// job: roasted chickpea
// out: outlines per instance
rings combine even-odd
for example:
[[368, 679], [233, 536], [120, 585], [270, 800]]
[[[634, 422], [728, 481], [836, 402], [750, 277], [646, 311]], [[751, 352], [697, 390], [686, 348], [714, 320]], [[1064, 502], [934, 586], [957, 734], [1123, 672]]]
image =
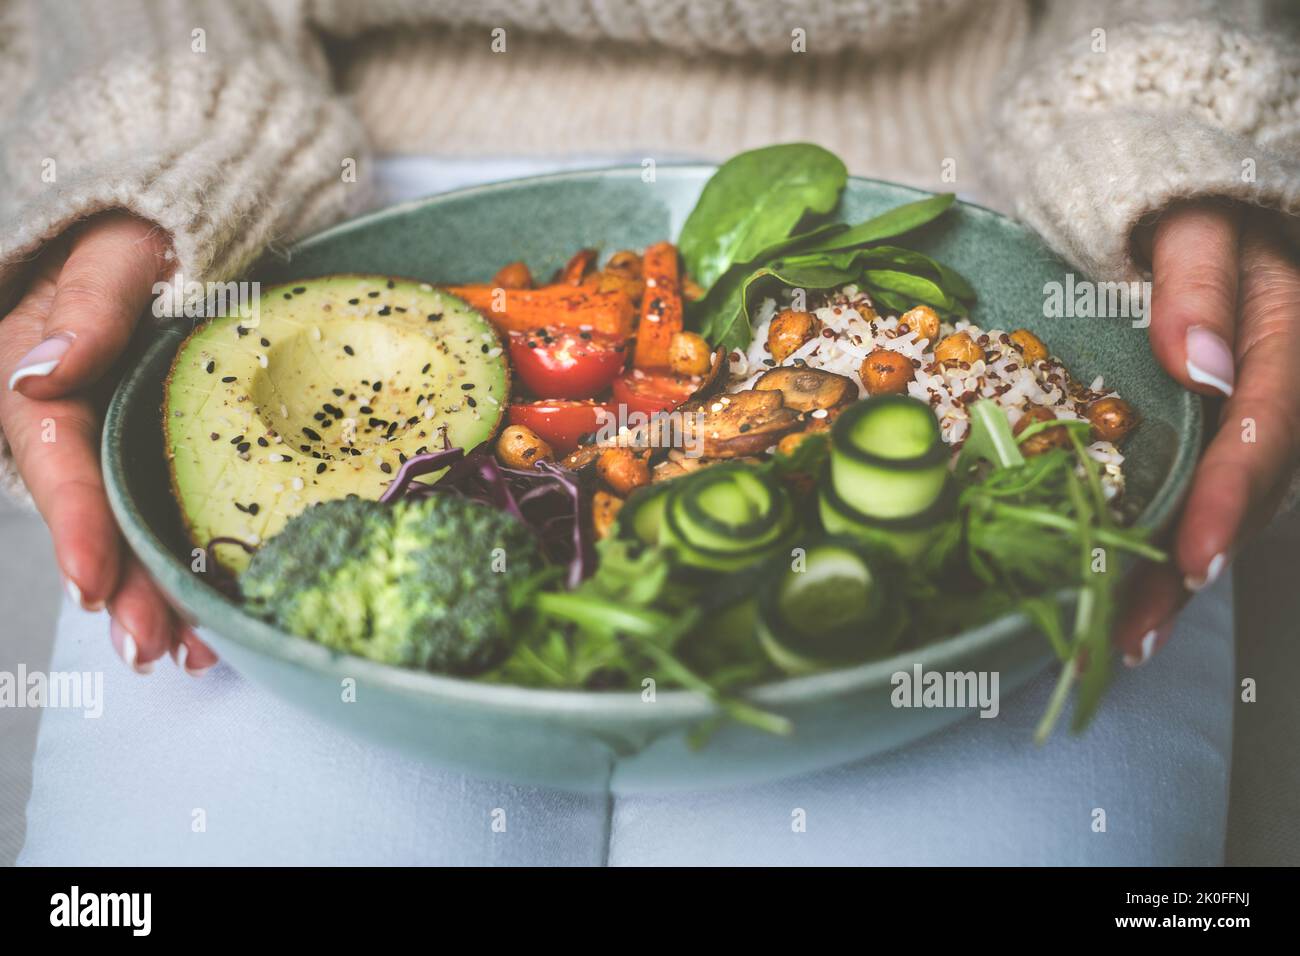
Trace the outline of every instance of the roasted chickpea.
[[915, 331], [920, 339], [927, 339], [932, 343], [937, 340], [940, 329], [940, 319], [934, 309], [926, 305], [918, 305], [900, 317], [900, 324], [906, 324], [911, 331]]
[[945, 364], [965, 363], [969, 365], [984, 358], [983, 350], [979, 346], [966, 332], [962, 331], [945, 337], [935, 348], [934, 354], [936, 361]]
[[605, 270], [622, 272], [640, 279], [643, 274], [642, 258], [638, 253], [628, 250], [622, 250], [613, 254], [606, 263]]
[[[1066, 448], [1070, 445], [1068, 433], [1065, 428], [1047, 428], [1033, 435], [1020, 444], [1020, 450], [1027, 458], [1042, 454], [1054, 448]], [[1013, 428], [1013, 433], [1018, 436], [1034, 423], [1055, 420], [1057, 416], [1049, 407], [1037, 405], [1031, 405]]]
[[1010, 339], [1020, 350], [1026, 363], [1031, 365], [1048, 357], [1048, 352], [1043, 342], [1033, 333], [1026, 329], [1018, 329], [1009, 334]]
[[644, 293], [645, 287], [644, 280], [638, 275], [615, 269], [594, 273], [584, 282], [600, 292], [621, 291], [625, 292], [635, 303], [639, 303]]
[[592, 500], [592, 512], [593, 528], [598, 539], [606, 538], [613, 528], [619, 512], [624, 504], [624, 500], [602, 489], [594, 492]]
[[1106, 397], [1090, 403], [1086, 410], [1086, 416], [1092, 426], [1092, 435], [1093, 439], [1118, 443], [1134, 428], [1138, 421], [1136, 413], [1129, 404], [1117, 397]]
[[533, 278], [527, 265], [521, 261], [515, 261], [504, 266], [497, 272], [492, 281], [494, 287], [509, 289], [527, 289], [533, 287]]
[[650, 479], [649, 470], [646, 461], [627, 448], [611, 448], [602, 452], [597, 461], [597, 474], [618, 495], [625, 496], [636, 488], [649, 483]]
[[877, 349], [868, 355], [860, 367], [859, 374], [868, 393], [872, 395], [881, 394], [901, 394], [906, 392], [908, 384], [913, 378], [914, 370], [910, 359], [898, 352], [887, 349]]
[[540, 460], [553, 460], [553, 448], [530, 429], [521, 425], [511, 425], [502, 431], [497, 444], [497, 455], [501, 462], [508, 467], [522, 469], [530, 469]]
[[711, 370], [712, 351], [704, 338], [696, 333], [690, 332], [679, 332], [674, 335], [670, 343], [669, 354], [670, 366], [676, 374], [688, 376], [704, 376]]
[[769, 327], [767, 345], [774, 360], [779, 364], [806, 342], [818, 333], [818, 321], [811, 313], [792, 310], [783, 310], [774, 318]]

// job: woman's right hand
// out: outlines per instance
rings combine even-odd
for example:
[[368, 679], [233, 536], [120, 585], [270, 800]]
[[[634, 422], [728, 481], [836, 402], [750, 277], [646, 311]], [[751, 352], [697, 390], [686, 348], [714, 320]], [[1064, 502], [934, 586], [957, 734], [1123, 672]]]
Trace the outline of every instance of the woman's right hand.
[[169, 243], [157, 226], [117, 211], [91, 219], [47, 249], [22, 300], [0, 323], [0, 424], [21, 475], [50, 530], [57, 560], [71, 597], [89, 611], [107, 607], [112, 618], [110, 637], [117, 652], [137, 673], [150, 673], [154, 662], [172, 650], [188, 673], [197, 676], [216, 663], [216, 657], [179, 618], [122, 541], [107, 502], [99, 460], [100, 409], [90, 396], [90, 388], [108, 372], [129, 341], [138, 317], [150, 306], [154, 284], [163, 275]]

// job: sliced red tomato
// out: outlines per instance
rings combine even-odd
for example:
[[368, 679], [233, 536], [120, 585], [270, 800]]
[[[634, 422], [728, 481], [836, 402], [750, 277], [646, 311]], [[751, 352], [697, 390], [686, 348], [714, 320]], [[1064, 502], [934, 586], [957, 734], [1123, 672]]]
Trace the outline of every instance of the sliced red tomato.
[[596, 432], [607, 419], [608, 409], [604, 403], [587, 400], [583, 401], [555, 399], [524, 403], [516, 403], [509, 406], [508, 413], [509, 424], [522, 425], [530, 429], [549, 444], [557, 455], [563, 455], [577, 448], [581, 437]]
[[625, 405], [628, 412], [640, 412], [647, 416], [663, 411], [669, 411], [686, 401], [703, 383], [698, 377], [680, 375], [667, 371], [633, 369], [614, 379], [612, 386], [612, 405]]
[[526, 389], [540, 398], [557, 399], [588, 399], [605, 390], [624, 367], [627, 351], [624, 340], [606, 333], [552, 327], [529, 332], [511, 332], [510, 347], [512, 364], [518, 378]]

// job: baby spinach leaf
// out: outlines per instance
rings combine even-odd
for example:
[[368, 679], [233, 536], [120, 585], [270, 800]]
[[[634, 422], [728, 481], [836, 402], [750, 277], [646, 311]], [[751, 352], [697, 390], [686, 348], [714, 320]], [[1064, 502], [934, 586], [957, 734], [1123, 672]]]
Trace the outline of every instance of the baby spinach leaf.
[[810, 247], [806, 251], [831, 251], [856, 247], [895, 237], [929, 223], [945, 212], [952, 204], [955, 198], [953, 193], [944, 193], [894, 208], [871, 219], [851, 227], [845, 231], [828, 237]]
[[772, 146], [742, 153], [724, 163], [710, 179], [680, 233], [679, 248], [688, 271], [703, 287], [710, 288], [733, 264], [751, 262], [772, 245], [786, 239], [806, 213], [827, 213], [834, 207], [847, 180], [847, 170], [840, 158], [813, 144], [797, 143]]

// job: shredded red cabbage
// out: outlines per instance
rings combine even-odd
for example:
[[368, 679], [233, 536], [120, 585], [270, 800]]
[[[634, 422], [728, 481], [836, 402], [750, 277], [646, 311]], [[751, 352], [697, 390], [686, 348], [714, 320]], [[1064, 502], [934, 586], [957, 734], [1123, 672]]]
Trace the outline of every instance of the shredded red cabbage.
[[[488, 504], [518, 518], [534, 530], [548, 559], [567, 568], [566, 585], [572, 589], [594, 571], [596, 560], [590, 519], [582, 505], [586, 494], [580, 475], [548, 461], [538, 462], [531, 471], [501, 467], [485, 444], [466, 455], [459, 447], [415, 456], [405, 462], [380, 500], [386, 503], [403, 497], [419, 498], [438, 493], [453, 493]], [[447, 468], [447, 473], [434, 485], [413, 480], [419, 477]]]

